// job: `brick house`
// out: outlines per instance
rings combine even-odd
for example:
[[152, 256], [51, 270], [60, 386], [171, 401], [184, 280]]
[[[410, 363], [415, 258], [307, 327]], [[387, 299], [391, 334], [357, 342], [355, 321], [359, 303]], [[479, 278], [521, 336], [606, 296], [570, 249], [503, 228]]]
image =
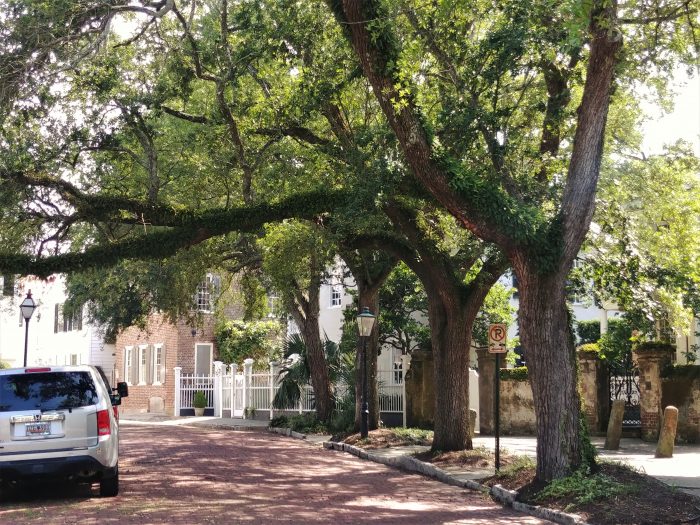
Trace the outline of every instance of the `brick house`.
[[149, 318], [146, 326], [143, 330], [133, 326], [121, 332], [117, 337], [115, 370], [118, 381], [126, 381], [129, 385], [129, 396], [123, 400], [121, 408], [125, 412], [147, 412], [174, 415], [174, 367], [181, 367], [183, 374], [211, 375], [213, 362], [218, 356], [216, 349], [214, 334], [214, 315], [203, 313], [202, 322], [196, 329], [182, 320], [174, 324], [170, 322], [161, 314], [153, 314]]

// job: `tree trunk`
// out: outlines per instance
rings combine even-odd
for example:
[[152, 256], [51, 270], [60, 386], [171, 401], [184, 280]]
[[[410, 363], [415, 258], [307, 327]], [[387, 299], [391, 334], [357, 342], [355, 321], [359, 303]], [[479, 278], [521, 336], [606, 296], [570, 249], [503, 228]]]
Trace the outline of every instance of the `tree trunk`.
[[[362, 392], [362, 382], [363, 374], [362, 368], [364, 348], [368, 351], [366, 363], [368, 378], [368, 406], [369, 410], [368, 427], [370, 431], [378, 428], [380, 418], [377, 379], [378, 337], [379, 332], [375, 321], [375, 325], [370, 336], [367, 341], [365, 346], [359, 337], [355, 363], [355, 393], [355, 429], [359, 431], [361, 422]], [[357, 280], [359, 292], [358, 302], [360, 313], [365, 306], [378, 318], [379, 314], [379, 286], [371, 286], [361, 285], [361, 280]]]
[[537, 425], [537, 480], [547, 481], [567, 475], [581, 465], [580, 401], [577, 389], [577, 373], [574, 344], [569, 327], [568, 313], [565, 300], [565, 271], [555, 275], [543, 275], [529, 268], [516, 267], [515, 271], [520, 284], [519, 327], [533, 393]]
[[437, 301], [431, 293], [429, 299], [429, 322], [431, 330], [431, 340], [435, 369], [435, 409], [433, 450], [447, 451], [472, 449], [472, 441], [469, 432], [469, 355], [474, 315], [470, 315], [470, 309], [456, 301], [460, 294], [452, 295], [453, 301]]
[[302, 329], [302, 333], [307, 349], [307, 357], [309, 365], [312, 385], [314, 390], [314, 395], [317, 417], [322, 421], [329, 421], [333, 411], [333, 399], [323, 345], [320, 335], [318, 321], [318, 315], [313, 319], [307, 318], [305, 325]]

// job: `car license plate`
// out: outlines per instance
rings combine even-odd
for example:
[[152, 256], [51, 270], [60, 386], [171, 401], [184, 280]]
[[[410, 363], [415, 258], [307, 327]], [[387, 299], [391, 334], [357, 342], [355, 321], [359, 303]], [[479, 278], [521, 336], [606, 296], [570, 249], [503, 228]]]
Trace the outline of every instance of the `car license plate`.
[[38, 422], [36, 423], [27, 423], [25, 426], [27, 436], [43, 436], [50, 435], [50, 422]]

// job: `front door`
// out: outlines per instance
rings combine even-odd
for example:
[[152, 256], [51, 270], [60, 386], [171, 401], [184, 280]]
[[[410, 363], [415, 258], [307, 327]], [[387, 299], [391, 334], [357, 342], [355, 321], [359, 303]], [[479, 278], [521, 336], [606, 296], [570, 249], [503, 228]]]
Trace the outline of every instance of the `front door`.
[[197, 343], [195, 346], [195, 374], [198, 376], [212, 376], [213, 351], [213, 343]]

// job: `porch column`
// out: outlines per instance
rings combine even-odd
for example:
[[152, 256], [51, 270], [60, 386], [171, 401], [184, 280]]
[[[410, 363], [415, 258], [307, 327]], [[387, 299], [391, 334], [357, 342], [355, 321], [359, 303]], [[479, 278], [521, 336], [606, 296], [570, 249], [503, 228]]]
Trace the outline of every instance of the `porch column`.
[[407, 425], [407, 407], [406, 384], [406, 375], [409, 369], [411, 362], [411, 358], [410, 354], [405, 354], [400, 357], [402, 365], [401, 367], [402, 371], [401, 391], [402, 397], [402, 424], [405, 429]]
[[222, 417], [223, 409], [223, 378], [222, 378], [224, 366], [223, 362], [219, 361], [214, 361], [214, 386], [213, 399], [214, 417]]
[[181, 373], [182, 367], [173, 367], [174, 375], [174, 416], [180, 416], [181, 404]]
[[247, 417], [247, 413], [246, 409], [250, 405], [251, 399], [252, 370], [252, 368], [254, 361], [251, 357], [244, 360], [244, 380], [243, 403], [243, 418], [246, 419]]
[[229, 373], [231, 377], [230, 384], [230, 416], [231, 418], [235, 417], [235, 409], [236, 405], [235, 400], [235, 391], [236, 393], [235, 384], [236, 377], [238, 365], [234, 363], [229, 366]]
[[269, 419], [272, 420], [274, 416], [273, 415], [273, 402], [275, 394], [276, 370], [279, 363], [276, 361], [271, 361], [269, 364], [270, 375], [269, 382]]

